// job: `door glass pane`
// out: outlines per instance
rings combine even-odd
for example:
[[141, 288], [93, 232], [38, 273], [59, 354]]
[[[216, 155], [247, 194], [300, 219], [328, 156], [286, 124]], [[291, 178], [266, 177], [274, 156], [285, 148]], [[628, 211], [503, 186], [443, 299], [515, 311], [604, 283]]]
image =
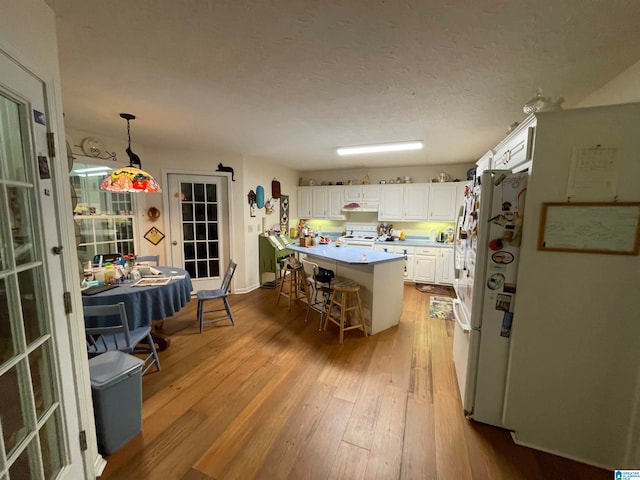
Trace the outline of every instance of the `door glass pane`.
[[[192, 278], [205, 278], [218, 277], [220, 272], [220, 264], [218, 239], [219, 235], [217, 193], [217, 184], [180, 182], [183, 246], [184, 255], [183, 259], [185, 267], [189, 272]], [[214, 263], [218, 263], [218, 267], [213, 267]]]
[[54, 395], [52, 390], [53, 386], [53, 375], [51, 371], [51, 365], [52, 361], [49, 350], [49, 346], [45, 343], [33, 351], [29, 356], [29, 364], [31, 371], [32, 382], [33, 388], [36, 413], [39, 421], [41, 415], [54, 403]]
[[58, 440], [61, 436], [60, 420], [57, 413], [52, 415], [46, 422], [40, 432], [40, 445], [42, 454], [44, 471], [46, 479], [53, 479], [62, 468], [63, 462], [62, 452], [58, 445]]
[[43, 287], [40, 281], [41, 276], [43, 274], [41, 266], [36, 268], [18, 273], [19, 292], [27, 345], [46, 333], [44, 322], [45, 316], [41, 302], [41, 296], [36, 294], [43, 291]]
[[8, 307], [8, 300], [5, 279], [0, 279], [0, 365], [13, 356], [15, 352], [11, 332], [11, 328], [10, 315]]
[[0, 422], [2, 429], [3, 438], [7, 455], [11, 453], [17, 444], [26, 437], [27, 433], [26, 419], [21, 407], [23, 402], [21, 396], [19, 386], [18, 372], [16, 366], [14, 366], [0, 377], [0, 409], [2, 415]]
[[189, 183], [181, 183], [181, 194], [182, 192], [181, 200], [190, 202], [193, 200], [192, 189], [191, 184]]
[[[0, 225], [0, 270], [3, 270], [7, 268], [6, 261], [5, 259], [8, 258], [8, 254], [7, 250], [10, 243], [8, 239], [9, 239], [9, 230], [5, 231], [6, 222], [1, 222], [5, 225]], [[4, 203], [4, 185], [0, 185], [0, 212], [3, 212], [7, 211], [6, 207]]]
[[32, 470], [32, 466], [37, 465], [38, 463], [37, 458], [35, 438], [33, 439], [28, 447], [22, 451], [20, 455], [10, 468], [9, 473], [11, 479], [28, 480], [40, 478], [36, 471]]
[[34, 239], [32, 224], [30, 220], [31, 216], [30, 213], [32, 209], [30, 199], [30, 189], [23, 187], [7, 187], [9, 214], [9, 223], [13, 240], [16, 264], [20, 265], [31, 262], [35, 260], [34, 247], [33, 243]]
[[23, 147], [22, 133], [19, 127], [20, 123], [20, 109], [17, 103], [1, 95], [0, 96], [0, 126], [0, 157], [4, 159], [8, 173], [7, 178], [11, 180], [26, 182], [27, 178], [25, 157]]
[[197, 202], [204, 202], [205, 200], [205, 193], [204, 184], [194, 184], [194, 200]]
[[213, 184], [207, 184], [206, 188], [207, 192], [207, 202], [216, 202], [217, 200], [217, 185]]

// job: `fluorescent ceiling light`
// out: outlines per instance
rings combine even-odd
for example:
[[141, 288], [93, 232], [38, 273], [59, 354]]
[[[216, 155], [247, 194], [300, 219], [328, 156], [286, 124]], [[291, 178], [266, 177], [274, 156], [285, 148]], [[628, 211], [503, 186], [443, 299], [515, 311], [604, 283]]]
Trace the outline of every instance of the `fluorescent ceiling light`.
[[99, 166], [101, 167], [94, 167], [78, 169], [74, 170], [76, 173], [81, 173], [96, 172], [101, 171], [99, 172], [109, 171], [112, 169], [109, 167], [103, 166]]
[[418, 150], [423, 148], [423, 141], [411, 141], [409, 142], [402, 142], [386, 144], [369, 145], [350, 147], [341, 147], [337, 149], [337, 153], [342, 156], [347, 155], [369, 153], [388, 152], [410, 150]]
[[87, 173], [86, 176], [88, 177], [103, 176], [107, 175], [107, 171], [101, 171], [99, 172]]

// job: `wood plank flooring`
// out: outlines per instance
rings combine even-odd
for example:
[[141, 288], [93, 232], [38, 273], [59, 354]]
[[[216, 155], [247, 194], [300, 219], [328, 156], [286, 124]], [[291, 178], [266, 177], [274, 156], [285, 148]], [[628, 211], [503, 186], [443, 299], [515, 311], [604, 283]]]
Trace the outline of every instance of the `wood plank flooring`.
[[312, 312], [305, 324], [306, 305], [299, 303], [289, 312], [285, 305], [276, 306], [276, 290], [263, 289], [229, 297], [237, 324], [234, 328], [227, 322], [207, 325], [203, 334], [198, 333], [195, 301], [163, 324], [164, 331], [172, 337], [172, 345], [160, 355], [162, 371], [143, 376], [143, 432], [110, 458], [102, 479], [222, 480], [231, 479], [396, 479], [595, 480], [612, 478], [613, 473], [513, 444], [508, 432], [464, 419], [451, 355], [453, 323], [428, 317], [429, 295], [407, 284], [400, 325], [365, 339], [360, 331], [347, 331], [344, 346], [339, 346], [337, 327], [319, 333], [317, 313]]

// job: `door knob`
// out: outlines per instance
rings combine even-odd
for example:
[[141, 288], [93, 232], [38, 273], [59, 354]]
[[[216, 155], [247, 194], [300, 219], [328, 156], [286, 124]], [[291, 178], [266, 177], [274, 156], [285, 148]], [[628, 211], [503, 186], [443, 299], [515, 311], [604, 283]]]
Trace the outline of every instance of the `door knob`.
[[174, 240], [172, 243], [172, 245], [177, 246], [178, 242]]
[[63, 251], [63, 246], [59, 245], [61, 246], [54, 246], [52, 249], [52, 253], [56, 255], [61, 255], [62, 249]]

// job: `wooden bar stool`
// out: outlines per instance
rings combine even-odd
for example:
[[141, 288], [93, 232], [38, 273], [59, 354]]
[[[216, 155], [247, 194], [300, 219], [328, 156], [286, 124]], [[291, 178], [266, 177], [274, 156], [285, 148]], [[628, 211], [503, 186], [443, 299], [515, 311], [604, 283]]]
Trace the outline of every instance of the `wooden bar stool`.
[[[281, 278], [280, 283], [276, 305], [278, 304], [281, 296], [287, 297], [289, 300], [289, 305], [288, 309], [291, 310], [292, 301], [305, 297], [309, 303], [310, 297], [308, 289], [306, 277], [302, 265], [298, 267], [292, 267], [291, 265], [287, 265], [285, 275]], [[285, 292], [284, 286], [286, 282], [288, 286]]]
[[[327, 313], [325, 317], [324, 330], [326, 330], [329, 320], [340, 327], [340, 333], [339, 342], [343, 345], [344, 332], [349, 330], [358, 329], [362, 330], [366, 338], [367, 335], [366, 328], [359, 292], [361, 286], [352, 280], [345, 280], [332, 286], [333, 291]], [[356, 314], [349, 319], [347, 313], [352, 311]], [[350, 299], [355, 305], [349, 307]], [[358, 323], [345, 324], [348, 322], [358, 321]]]

